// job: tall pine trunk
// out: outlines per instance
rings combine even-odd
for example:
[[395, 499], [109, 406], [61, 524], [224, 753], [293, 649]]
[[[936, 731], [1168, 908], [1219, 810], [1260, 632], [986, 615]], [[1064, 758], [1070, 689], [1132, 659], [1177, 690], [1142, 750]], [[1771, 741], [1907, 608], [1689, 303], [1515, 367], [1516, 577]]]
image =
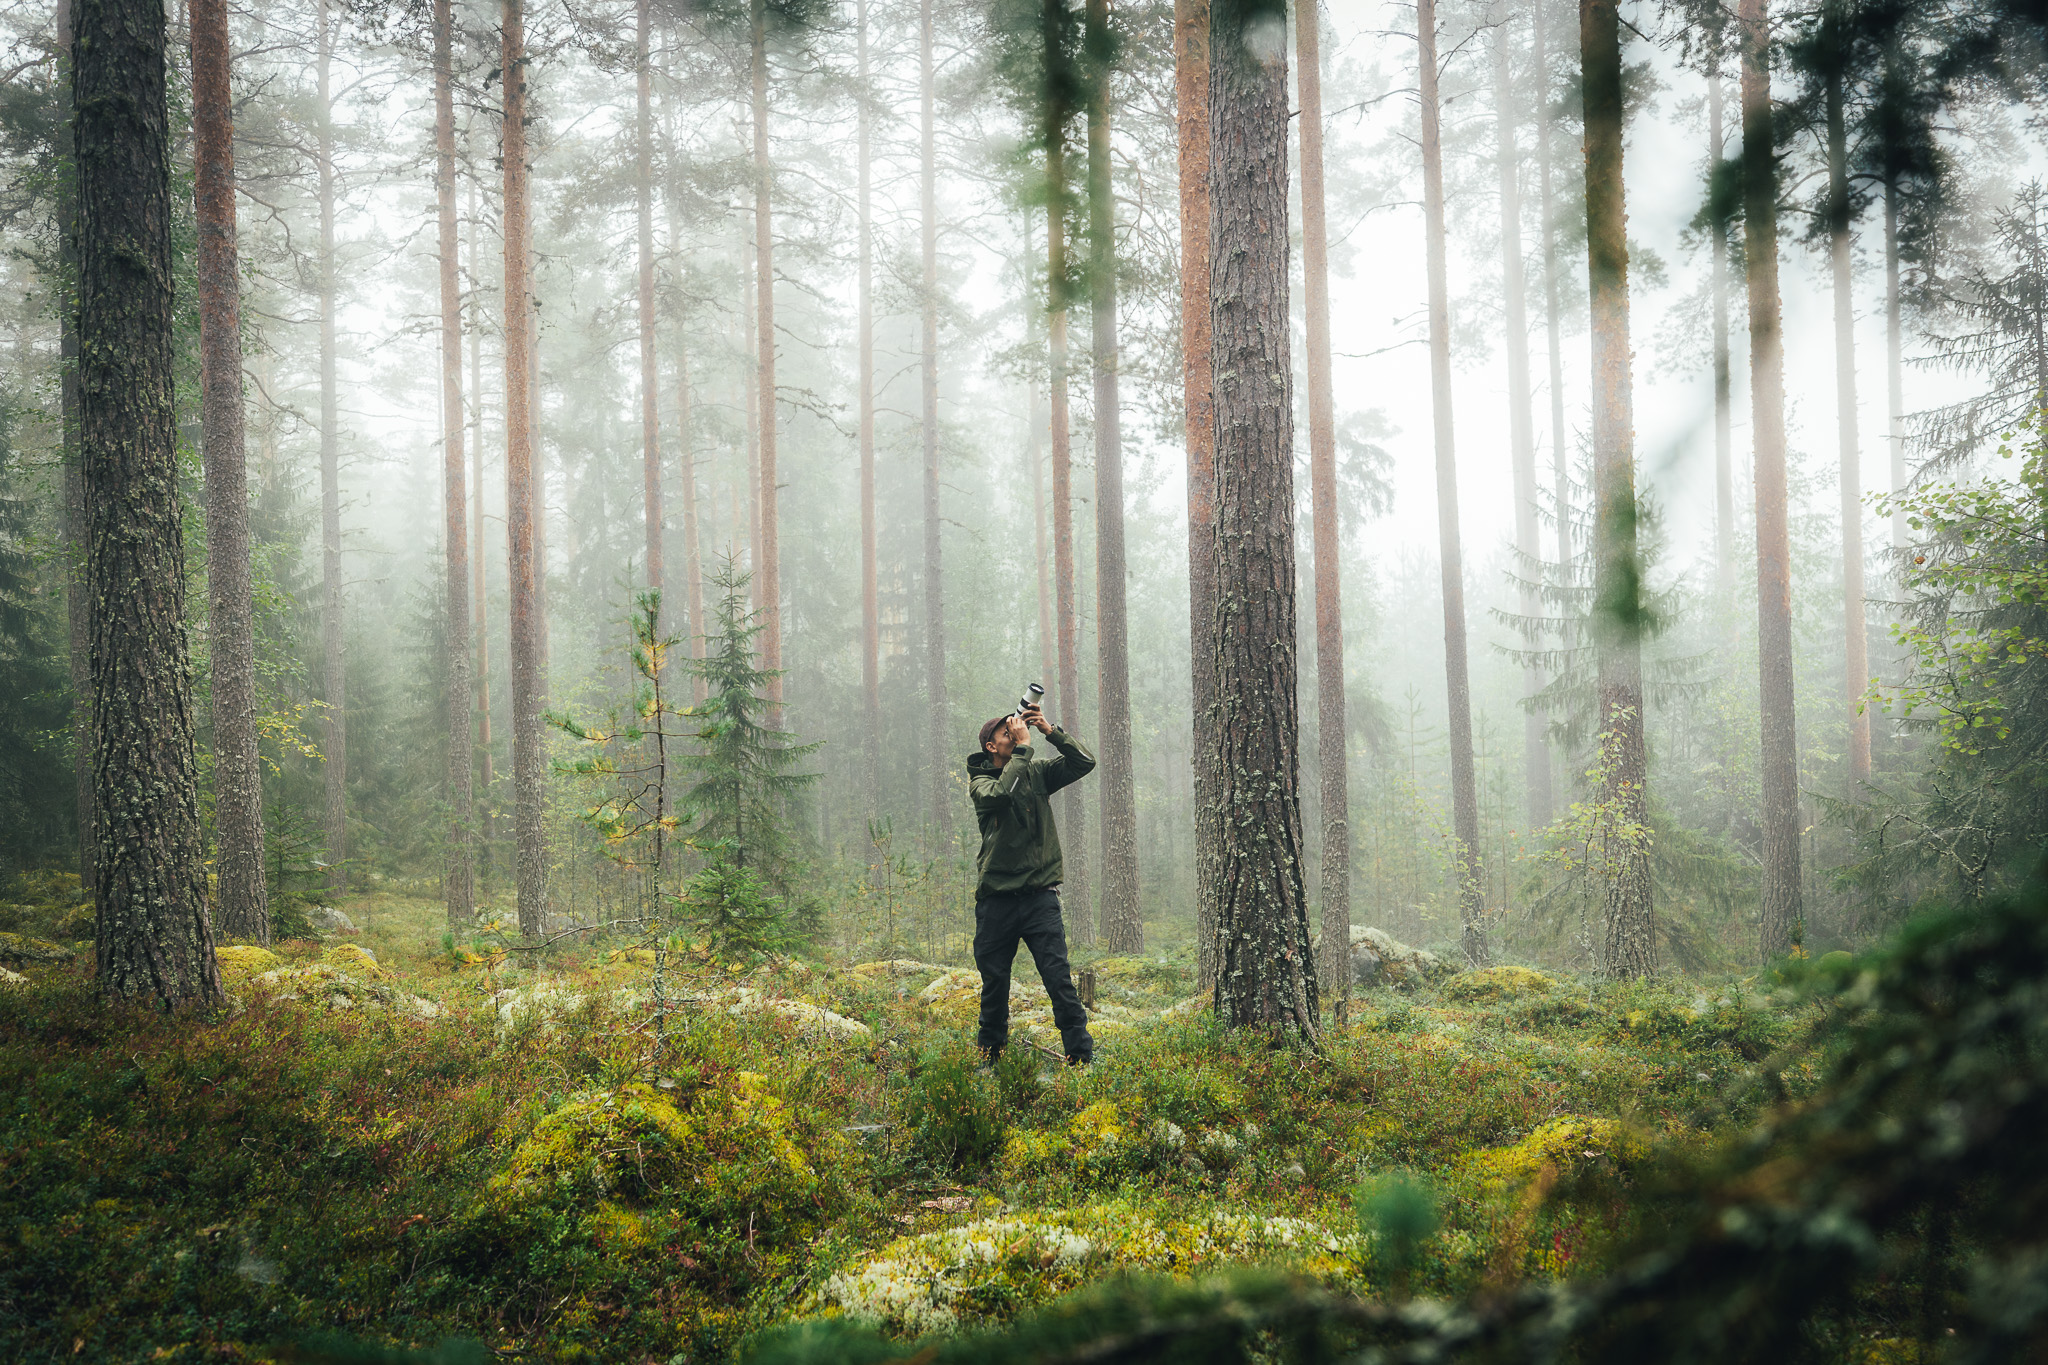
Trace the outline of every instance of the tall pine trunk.
[[1089, 64], [1087, 188], [1088, 192], [1095, 457], [1097, 646], [1102, 804], [1100, 938], [1108, 952], [1131, 954], [1144, 949], [1137, 869], [1137, 842], [1129, 693], [1124, 516], [1116, 299], [1115, 210], [1112, 179], [1110, 89], [1116, 41], [1110, 29], [1108, 0], [1086, 0], [1084, 42]]
[[[1079, 650], [1072, 513], [1068, 319], [1069, 286], [1066, 253], [1066, 132], [1072, 112], [1074, 81], [1067, 52], [1067, 13], [1064, 0], [1043, 0], [1042, 12], [1047, 91], [1044, 134], [1047, 184], [1049, 339], [1051, 374], [1051, 465], [1056, 631], [1058, 650], [1057, 706], [1047, 716], [1071, 730], [1080, 727]], [[1069, 936], [1075, 944], [1092, 945], [1095, 936], [1087, 883], [1085, 800], [1078, 784], [1065, 789], [1057, 800], [1067, 853], [1065, 895]]]
[[658, 594], [664, 587], [662, 473], [658, 395], [654, 276], [650, 37], [650, 0], [635, 0], [636, 103], [636, 147], [637, 270], [643, 476], [645, 582]]
[[[1735, 577], [1735, 515], [1733, 490], [1731, 360], [1729, 308], [1729, 225], [1718, 195], [1710, 190], [1711, 287], [1713, 339], [1716, 537], [1718, 582], [1724, 595], [1733, 588]], [[1710, 173], [1715, 184], [1725, 156], [1724, 97], [1719, 44], [1715, 45], [1708, 78]]]
[[1315, 605], [1319, 790], [1322, 825], [1320, 874], [1321, 924], [1317, 956], [1322, 994], [1333, 1002], [1346, 999], [1350, 978], [1350, 845], [1346, 701], [1340, 548], [1340, 512], [1336, 485], [1332, 367], [1318, 17], [1315, 5], [1302, 5], [1296, 13], [1297, 59], [1296, 82], [1300, 108], [1300, 159], [1311, 482]]
[[80, 443], [89, 538], [87, 573], [93, 611], [91, 650], [95, 827], [101, 837], [94, 938], [98, 988], [104, 996], [173, 1005], [221, 997], [207, 902], [186, 624], [183, 524], [174, 424], [172, 268], [165, 6], [152, 0], [81, 0], [76, 11], [72, 69], [77, 179]]
[[336, 367], [335, 182], [331, 94], [332, 23], [328, 0], [318, 0], [316, 46], [319, 249], [317, 264], [320, 388], [319, 440], [322, 501], [323, 669], [325, 710], [324, 820], [329, 892], [339, 895], [347, 891], [347, 719], [344, 644], [344, 591], [339, 478], [338, 385]]
[[[475, 677], [482, 809], [478, 825], [480, 840], [478, 867], [480, 897], [488, 894], [493, 842], [495, 838], [495, 761], [493, 748], [488, 590], [488, 556], [485, 550], [485, 504], [481, 343], [481, 301], [473, 302], [469, 335], [470, 391], [475, 403], [473, 427], [470, 433], [474, 503], [471, 543], [476, 546], [476, 564], [474, 609], [476, 666]], [[471, 236], [470, 255], [472, 282], [481, 289], [481, 225], [475, 181], [471, 181], [468, 197]]]
[[215, 929], [223, 936], [269, 943], [270, 930], [265, 879], [261, 772], [257, 740], [253, 615], [243, 401], [229, 35], [225, 0], [192, 0], [189, 9], [198, 296], [201, 352], [202, 446], [205, 474], [210, 638], [215, 754], [216, 876]]
[[503, 302], [506, 379], [506, 450], [508, 581], [511, 629], [511, 721], [513, 753], [515, 870], [518, 920], [522, 934], [536, 937], [546, 929], [545, 757], [540, 724], [546, 678], [540, 634], [545, 629], [538, 599], [537, 508], [532, 414], [531, 333], [532, 325], [525, 120], [527, 86], [522, 0], [503, 0], [501, 67], [505, 77], [501, 143], [503, 175]]
[[1210, 39], [1211, 339], [1215, 394], [1214, 613], [1206, 632], [1214, 659], [1217, 714], [1213, 731], [1220, 817], [1216, 1015], [1233, 1027], [1261, 1029], [1314, 1044], [1321, 1038], [1317, 977], [1303, 876], [1299, 781], [1292, 404], [1289, 346], [1287, 200], [1289, 110], [1284, 36], [1269, 30], [1285, 18], [1260, 0], [1212, 0]]
[[449, 816], [445, 839], [443, 883], [449, 925], [462, 925], [475, 917], [475, 893], [473, 857], [471, 627], [464, 439], [466, 420], [462, 379], [462, 326], [452, 81], [452, 0], [435, 0], [433, 13], [436, 126], [436, 172], [441, 330], [445, 571], [446, 659], [448, 664], [446, 781]]
[[1898, 188], [1896, 176], [1887, 178], [1883, 186], [1888, 441], [1890, 487], [1894, 505], [1891, 522], [1891, 540], [1894, 550], [1903, 550], [1909, 542], [1906, 514], [1899, 502], [1907, 487], [1903, 388], [1901, 280], [1900, 273]]
[[752, 139], [756, 234], [759, 437], [759, 554], [756, 566], [758, 600], [763, 613], [761, 640], [762, 667], [767, 674], [767, 723], [771, 729], [781, 729], [783, 718], [782, 640], [780, 606], [776, 400], [777, 396], [771, 177], [768, 136], [768, 67], [766, 37], [766, 0], [752, 0], [751, 53], [752, 97]]
[[1561, 325], [1562, 309], [1553, 180], [1550, 71], [1547, 54], [1547, 18], [1543, 0], [1535, 0], [1532, 62], [1535, 72], [1541, 256], [1545, 305], [1552, 462], [1554, 529], [1559, 582], [1568, 581], [1567, 571], [1572, 560], [1570, 449], [1566, 433]]
[[[761, 607], [760, 588], [760, 415], [758, 359], [759, 354], [757, 289], [758, 281], [755, 260], [756, 222], [748, 221], [743, 246], [742, 286], [743, 352], [754, 362], [742, 364], [745, 414], [746, 470], [744, 475], [746, 516], [745, 535], [733, 537], [735, 545], [745, 544], [750, 577], [749, 590], [751, 602], [756, 609]], [[733, 523], [738, 526], [741, 499], [736, 488], [733, 497]]]
[[1580, 18], [1589, 293], [1593, 344], [1594, 574], [1593, 634], [1597, 652], [1603, 819], [1604, 942], [1601, 966], [1609, 976], [1642, 977], [1654, 971], [1655, 957], [1650, 875], [1640, 640], [1643, 615], [1633, 460], [1632, 365], [1629, 336], [1622, 64], [1617, 0], [1580, 0]]
[[56, 212], [65, 299], [60, 311], [60, 431], [64, 469], [68, 673], [72, 691], [71, 731], [73, 744], [75, 816], [79, 842], [78, 868], [82, 893], [89, 898], [94, 895], [96, 856], [93, 819], [94, 791], [92, 748], [91, 602], [86, 566], [90, 538], [79, 436], [79, 347], [76, 287], [77, 253], [77, 195], [72, 98], [73, 0], [58, 0], [54, 26], [60, 67], [59, 99], [62, 121], [57, 137], [66, 164], [58, 180]]
[[1828, 172], [1827, 207], [1835, 347], [1839, 486], [1842, 527], [1845, 695], [1848, 712], [1847, 756], [1851, 795], [1858, 794], [1871, 775], [1870, 718], [1861, 701], [1869, 676], [1866, 624], [1860, 474], [1860, 438], [1856, 378], [1851, 259], [1852, 221], [1843, 65], [1847, 39], [1842, 33], [1842, 0], [1826, 0], [1822, 23], [1832, 33], [1821, 40], [1829, 65], [1824, 88]]
[[1447, 688], [1447, 724], [1453, 805], [1454, 860], [1464, 959], [1471, 966], [1483, 966], [1489, 959], [1482, 919], [1482, 884], [1463, 584], [1451, 382], [1445, 215], [1434, 0], [1418, 0], [1417, 9], [1429, 327]]
[[1175, 63], [1178, 148], [1182, 359], [1187, 482], [1191, 665], [1192, 790], [1199, 987], [1211, 988], [1216, 980], [1218, 841], [1215, 661], [1210, 636], [1213, 626], [1215, 413], [1211, 361], [1209, 44], [1211, 18], [1209, 0], [1175, 0]]
[[959, 826], [950, 801], [948, 715], [945, 666], [946, 638], [943, 588], [938, 415], [938, 294], [934, 34], [933, 0], [921, 0], [919, 12], [920, 94], [920, 257], [921, 408], [925, 680], [927, 708], [929, 821], [936, 847], [950, 852], [952, 841], [947, 832]]
[[1801, 911], [1797, 744], [1791, 631], [1790, 564], [1787, 513], [1784, 365], [1776, 233], [1776, 178], [1769, 70], [1770, 24], [1766, 0], [1741, 0], [1737, 15], [1742, 47], [1742, 172], [1749, 327], [1758, 571], [1761, 742], [1760, 774], [1763, 853], [1761, 950], [1766, 959], [1786, 952], [1800, 931]]
[[873, 94], [870, 74], [868, 0], [857, 0], [858, 267], [858, 424], [861, 514], [863, 792], [870, 819], [879, 814], [881, 721], [879, 693], [880, 649], [876, 492], [874, 319], [873, 312], [872, 155]]
[[[1526, 621], [1540, 616], [1543, 606], [1532, 576], [1541, 558], [1525, 276], [1522, 240], [1518, 122], [1506, 26], [1495, 30], [1493, 45], [1493, 73], [1496, 113], [1497, 157], [1501, 226], [1505, 347], [1508, 371], [1512, 480], [1515, 503], [1515, 545], [1521, 565], [1518, 610]], [[1527, 708], [1523, 716], [1525, 811], [1530, 827], [1548, 823], [1552, 799], [1550, 761], [1542, 714]], [[1524, 665], [1524, 691], [1532, 699], [1545, 686], [1542, 670], [1532, 661]]]
[[[706, 647], [703, 586], [702, 513], [699, 506], [698, 463], [694, 441], [693, 394], [690, 381], [687, 315], [684, 290], [685, 264], [679, 187], [675, 179], [679, 154], [671, 108], [667, 142], [668, 172], [663, 181], [671, 263], [677, 286], [677, 323], [675, 349], [676, 411], [678, 470], [682, 499], [685, 607], [687, 614], [687, 655], [693, 659], [703, 658]], [[692, 675], [692, 704], [702, 703], [706, 691], [703, 678]]]

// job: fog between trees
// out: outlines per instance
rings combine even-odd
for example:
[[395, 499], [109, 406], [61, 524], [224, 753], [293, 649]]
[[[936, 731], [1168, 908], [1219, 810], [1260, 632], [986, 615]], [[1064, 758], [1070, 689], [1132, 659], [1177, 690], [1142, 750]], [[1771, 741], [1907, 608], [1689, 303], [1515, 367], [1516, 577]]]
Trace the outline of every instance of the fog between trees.
[[[208, 936], [265, 938], [328, 894], [394, 884], [445, 894], [453, 926], [502, 915], [528, 934], [657, 912], [642, 831], [589, 818], [621, 792], [673, 824], [675, 875], [730, 856], [679, 780], [649, 807], [630, 719], [598, 741], [614, 769], [576, 775], [579, 741], [545, 719], [632, 709], [635, 597], [658, 586], [669, 696], [701, 704], [724, 563], [751, 593], [765, 747], [812, 745], [773, 802], [772, 897], [819, 947], [858, 956], [958, 954], [973, 917], [965, 754], [1029, 681], [1104, 761], [1100, 784], [1062, 796], [1070, 936], [1113, 952], [1195, 952], [1233, 1017], [1315, 1033], [1354, 923], [1454, 951], [1640, 974], [1864, 943], [1926, 893], [1984, 894], [2044, 831], [2029, 758], [2043, 737], [2025, 534], [1985, 548], [1997, 512], [1925, 498], [2039, 499], [2034, 418], [2047, 387], [2035, 30], [1994, 5], [1672, 8], [1434, 3], [1292, 12], [1259, 6], [847, 3], [193, 7], [170, 17], [167, 102], [154, 121], [71, 119], [70, 34], [148, 5], [9, 16], [7, 418], [0, 558], [3, 854], [21, 868], [76, 860], [99, 897], [102, 982], [123, 994], [206, 995]], [[144, 46], [78, 57], [80, 99], [161, 60]]]

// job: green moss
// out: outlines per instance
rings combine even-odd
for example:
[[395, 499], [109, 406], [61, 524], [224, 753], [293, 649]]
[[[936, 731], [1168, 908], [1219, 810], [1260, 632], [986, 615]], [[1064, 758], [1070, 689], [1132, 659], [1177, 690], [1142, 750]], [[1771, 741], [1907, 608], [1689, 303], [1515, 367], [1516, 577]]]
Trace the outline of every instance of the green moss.
[[1557, 979], [1544, 973], [1520, 966], [1503, 965], [1458, 973], [1443, 983], [1443, 991], [1448, 998], [1467, 1003], [1491, 1003], [1550, 993], [1561, 984]]

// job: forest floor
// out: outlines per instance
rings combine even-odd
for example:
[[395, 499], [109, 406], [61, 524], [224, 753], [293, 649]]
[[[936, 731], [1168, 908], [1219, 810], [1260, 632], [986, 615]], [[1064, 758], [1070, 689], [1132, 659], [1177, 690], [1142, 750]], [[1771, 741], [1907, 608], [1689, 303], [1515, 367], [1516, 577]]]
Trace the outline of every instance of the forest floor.
[[[33, 943], [0, 937], [20, 980], [0, 988], [0, 1358], [16, 1361], [351, 1359], [325, 1332], [396, 1347], [463, 1337], [526, 1360], [627, 1362], [728, 1360], [762, 1329], [811, 1314], [862, 1314], [905, 1336], [998, 1320], [1124, 1270], [1183, 1275], [1254, 1261], [1357, 1290], [1463, 1295], [1599, 1268], [1640, 1228], [1633, 1173], [1701, 1151], [1819, 1073], [1820, 1056], [1760, 1066], [1810, 1036], [1814, 1007], [1748, 979], [1611, 985], [1509, 967], [1362, 993], [1320, 1057], [1217, 1030], [1195, 996], [1190, 965], [1142, 958], [1095, 959], [1097, 1063], [1059, 1066], [1035, 975], [1020, 961], [1014, 1046], [991, 1073], [970, 1050], [978, 978], [919, 961], [720, 963], [699, 952], [666, 955], [658, 1010], [651, 952], [569, 940], [538, 954], [507, 953], [488, 933], [451, 945], [439, 903], [380, 894], [340, 902], [360, 932], [221, 952], [232, 1008], [205, 1019], [106, 1009], [92, 993], [89, 943], [70, 961], [35, 961]], [[91, 926], [48, 879], [49, 904], [0, 905], [0, 930], [63, 939]], [[1417, 1250], [1395, 1267], [1374, 1211], [1394, 1190]]]

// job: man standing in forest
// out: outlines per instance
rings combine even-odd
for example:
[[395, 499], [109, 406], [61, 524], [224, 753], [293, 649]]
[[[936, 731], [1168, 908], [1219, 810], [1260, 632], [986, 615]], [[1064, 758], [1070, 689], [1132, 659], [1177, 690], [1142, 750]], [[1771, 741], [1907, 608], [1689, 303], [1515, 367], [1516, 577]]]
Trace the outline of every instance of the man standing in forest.
[[[1096, 768], [1096, 759], [1072, 737], [1049, 723], [1035, 703], [981, 726], [981, 748], [967, 760], [971, 794], [982, 840], [979, 856], [974, 953], [982, 984], [978, 1047], [992, 1065], [1007, 1043], [1011, 969], [1020, 940], [1029, 947], [1050, 1000], [1069, 1065], [1091, 1063], [1093, 1046], [1084, 1010], [1071, 978], [1058, 888], [1063, 876], [1061, 848], [1049, 797]], [[1034, 758], [1027, 737], [1033, 727], [1045, 735], [1059, 756], [1044, 760]]]

